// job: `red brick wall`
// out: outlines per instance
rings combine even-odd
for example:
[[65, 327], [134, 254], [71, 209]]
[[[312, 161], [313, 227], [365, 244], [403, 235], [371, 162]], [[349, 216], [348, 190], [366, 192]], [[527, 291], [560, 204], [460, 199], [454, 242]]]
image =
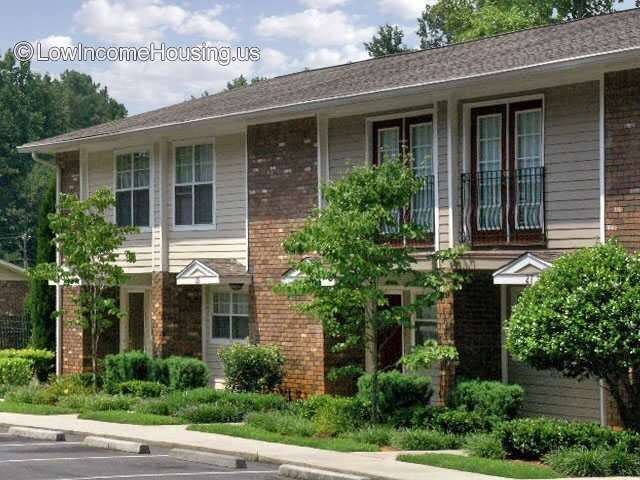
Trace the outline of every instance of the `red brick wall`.
[[487, 380], [499, 380], [501, 376], [501, 339], [500, 316], [500, 292], [499, 287], [493, 284], [491, 272], [466, 272], [468, 280], [462, 290], [455, 292], [454, 297], [455, 335], [455, 344], [459, 351], [460, 359], [456, 372], [458, 376], [469, 378], [479, 378]]
[[152, 330], [154, 349], [154, 355], [165, 357], [173, 355], [189, 356], [198, 358], [202, 357], [201, 317], [202, 313], [202, 287], [197, 285], [181, 286], [176, 285], [176, 275], [165, 272], [155, 272], [152, 274], [151, 307]]
[[292, 230], [299, 228], [317, 204], [317, 169], [316, 124], [315, 117], [248, 127], [247, 137], [248, 153], [249, 227], [249, 264], [254, 276], [252, 291], [253, 302], [252, 335], [254, 340], [264, 344], [276, 344], [282, 347], [283, 353], [287, 357], [285, 387], [295, 396], [325, 391], [324, 339], [321, 323], [295, 312], [287, 299], [273, 293], [273, 286], [280, 281], [283, 274], [289, 267], [288, 260], [282, 249], [282, 242]]
[[29, 283], [26, 281], [20, 281], [10, 280], [4, 281], [0, 280], [0, 315], [5, 315], [22, 316], [24, 312], [26, 298], [29, 292]]
[[[457, 319], [455, 317], [454, 310], [455, 300], [453, 294], [449, 294], [447, 297], [439, 301], [436, 306], [437, 318], [437, 332], [438, 342], [443, 345], [455, 345], [455, 327]], [[454, 364], [449, 362], [441, 362], [439, 385], [433, 385], [434, 389], [438, 389], [439, 404], [444, 404], [449, 396], [455, 384], [456, 369]]]
[[606, 194], [606, 229], [608, 238], [616, 237], [627, 247], [633, 250], [640, 250], [640, 69], [608, 73], [605, 77], [605, 150], [606, 159], [605, 170]]

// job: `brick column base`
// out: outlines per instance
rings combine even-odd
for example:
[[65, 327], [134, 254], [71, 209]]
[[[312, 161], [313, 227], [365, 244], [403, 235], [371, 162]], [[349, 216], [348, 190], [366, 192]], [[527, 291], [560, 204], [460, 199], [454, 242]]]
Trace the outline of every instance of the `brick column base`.
[[91, 361], [90, 356], [91, 348], [89, 332], [85, 331], [82, 327], [77, 324], [78, 320], [77, 309], [73, 299], [80, 293], [80, 287], [63, 287], [62, 292], [62, 374], [82, 373], [90, 370]]
[[151, 316], [154, 356], [165, 357], [173, 355], [188, 356], [198, 358], [202, 358], [202, 287], [198, 285], [177, 286], [176, 281], [176, 275], [168, 272], [154, 272], [152, 276], [151, 303]]

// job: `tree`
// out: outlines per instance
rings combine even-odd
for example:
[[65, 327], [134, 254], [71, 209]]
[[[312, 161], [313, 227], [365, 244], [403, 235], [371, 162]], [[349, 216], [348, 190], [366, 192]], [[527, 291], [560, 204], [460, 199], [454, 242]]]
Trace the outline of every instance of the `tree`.
[[[27, 155], [17, 153], [16, 146], [35, 140], [60, 134], [73, 129], [86, 127], [126, 116], [126, 108], [109, 97], [107, 89], [93, 82], [90, 76], [72, 71], [63, 72], [59, 80], [32, 72], [29, 62], [18, 62], [12, 52], [8, 51], [0, 61], [0, 233], [0, 257], [17, 262], [23, 261], [23, 253], [18, 240], [25, 232], [33, 236], [37, 223], [38, 212], [54, 175], [53, 170], [37, 164]], [[34, 241], [28, 244], [27, 260], [33, 260], [36, 248]]]
[[238, 88], [249, 86], [268, 79], [268, 77], [260, 76], [253, 77], [249, 82], [245, 76], [241, 75], [235, 78], [227, 83], [226, 91], [229, 91]]
[[[459, 288], [462, 277], [451, 268], [461, 250], [442, 250], [432, 254], [433, 269], [429, 271], [415, 271], [415, 250], [407, 246], [402, 240], [424, 238], [426, 233], [417, 225], [407, 222], [397, 226], [397, 211], [409, 208], [414, 194], [422, 185], [414, 176], [412, 170], [402, 162], [388, 160], [378, 167], [357, 167], [344, 179], [328, 184], [322, 189], [327, 206], [315, 211], [300, 230], [292, 233], [283, 244], [287, 253], [298, 258], [294, 265], [301, 273], [294, 282], [277, 286], [275, 290], [301, 300], [297, 305], [298, 310], [322, 320], [325, 334], [335, 340], [333, 351], [342, 351], [363, 345], [372, 359], [372, 421], [378, 420], [378, 376], [380, 368], [379, 336], [384, 327], [396, 325], [411, 326], [411, 316], [420, 307], [433, 304], [454, 289]], [[391, 306], [385, 296], [385, 282], [423, 288], [426, 293], [412, 303], [399, 306]], [[382, 229], [385, 225], [394, 227]]]
[[519, 359], [538, 369], [555, 369], [568, 377], [580, 379], [588, 377], [602, 379], [617, 404], [624, 426], [640, 431], [640, 385], [637, 378], [640, 367], [640, 255], [627, 253], [622, 246], [612, 241], [606, 244], [584, 249], [561, 257], [547, 270], [542, 273], [537, 283], [525, 289], [514, 308], [508, 327], [508, 349]]
[[[77, 323], [90, 334], [91, 364], [95, 382], [96, 378], [98, 351], [101, 336], [112, 324], [114, 320], [124, 316], [109, 291], [122, 285], [126, 280], [123, 268], [115, 263], [118, 256], [117, 251], [121, 246], [127, 235], [136, 231], [136, 227], [120, 227], [106, 219], [106, 212], [115, 206], [115, 198], [108, 189], [101, 189], [84, 201], [79, 200], [75, 195], [61, 194], [58, 212], [49, 215], [50, 227], [55, 236], [55, 241], [63, 256], [63, 266], [52, 262], [39, 264], [31, 271], [34, 278], [54, 281], [69, 287], [77, 287], [77, 293], [71, 298], [77, 313]], [[127, 250], [123, 254], [127, 262], [135, 263], [135, 254]]]
[[[36, 348], [51, 349], [55, 346], [55, 324], [53, 316], [55, 309], [55, 292], [46, 279], [40, 279], [32, 278], [28, 304], [32, 329], [32, 346]], [[52, 241], [54, 237], [49, 222], [49, 215], [55, 213], [56, 199], [56, 184], [52, 181], [40, 210], [36, 235], [36, 264], [52, 263], [56, 261], [55, 248]]]
[[373, 36], [371, 42], [364, 42], [365, 47], [371, 57], [380, 57], [403, 52], [409, 50], [407, 46], [403, 44], [404, 32], [397, 26], [393, 26], [386, 24], [379, 27], [377, 34]]
[[536, 2], [525, 0], [438, 0], [434, 5], [426, 5], [418, 21], [418, 35], [421, 39], [421, 48], [430, 48], [443, 46], [453, 42], [465, 41], [517, 30], [612, 12], [614, 4], [621, 0], [544, 0]]

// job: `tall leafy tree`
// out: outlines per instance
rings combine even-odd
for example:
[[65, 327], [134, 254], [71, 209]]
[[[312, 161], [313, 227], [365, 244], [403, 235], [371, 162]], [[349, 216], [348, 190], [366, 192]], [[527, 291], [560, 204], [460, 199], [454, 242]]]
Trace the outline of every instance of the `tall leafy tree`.
[[[49, 349], [53, 348], [55, 344], [55, 320], [53, 316], [55, 309], [55, 293], [54, 289], [47, 280], [32, 278], [28, 304], [32, 328], [32, 338], [31, 342], [33, 347]], [[55, 182], [51, 182], [49, 189], [40, 209], [36, 235], [36, 264], [56, 262], [55, 249], [52, 241], [53, 237], [49, 221], [49, 215], [55, 213], [56, 200], [55, 196], [56, 190]]]
[[421, 48], [441, 47], [450, 43], [475, 39], [516, 30], [612, 12], [615, 4], [621, 0], [544, 0], [533, 2], [526, 0], [438, 0], [435, 4], [426, 6], [418, 22], [418, 29], [417, 33], [421, 40]]
[[[459, 288], [462, 277], [451, 268], [460, 253], [458, 249], [441, 250], [432, 254], [433, 268], [429, 271], [416, 271], [416, 250], [406, 245], [402, 240], [424, 238], [425, 233], [421, 227], [410, 222], [397, 225], [397, 212], [410, 206], [413, 196], [422, 186], [404, 162], [388, 160], [378, 167], [358, 167], [343, 179], [329, 184], [322, 190], [328, 206], [316, 211], [301, 229], [291, 234], [284, 243], [285, 252], [299, 259], [293, 266], [302, 273], [294, 281], [277, 287], [277, 291], [301, 300], [295, 305], [303, 312], [314, 316], [322, 321], [325, 334], [334, 340], [334, 351], [343, 351], [363, 345], [372, 360], [371, 401], [372, 422], [378, 421], [378, 377], [380, 370], [380, 346], [386, 340], [381, 336], [386, 326], [402, 325], [411, 328], [411, 315], [424, 305], [431, 305], [454, 289]], [[423, 288], [426, 293], [410, 303], [399, 306], [390, 305], [385, 294], [385, 282]]]
[[[90, 76], [78, 72], [70, 71], [63, 73], [59, 80], [33, 72], [28, 62], [19, 62], [9, 50], [0, 61], [0, 258], [22, 263], [23, 255], [19, 237], [26, 232], [33, 238], [37, 223], [37, 216], [53, 175], [52, 170], [35, 164], [29, 155], [17, 154], [16, 146], [41, 138], [52, 136], [74, 129], [86, 127], [126, 116], [126, 109], [110, 97], [106, 88], [92, 81]], [[36, 245], [32, 240], [28, 245], [28, 259], [31, 263], [35, 256]]]
[[378, 31], [372, 38], [371, 42], [365, 42], [364, 45], [370, 57], [379, 57], [392, 54], [400, 53], [409, 50], [407, 46], [403, 44], [404, 33], [398, 26], [386, 24], [379, 27]]

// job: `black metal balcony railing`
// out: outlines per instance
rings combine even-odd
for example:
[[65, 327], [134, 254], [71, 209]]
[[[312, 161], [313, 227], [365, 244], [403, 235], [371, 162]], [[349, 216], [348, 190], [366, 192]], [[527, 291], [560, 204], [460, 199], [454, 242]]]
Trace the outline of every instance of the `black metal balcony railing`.
[[520, 244], [539, 244], [544, 242], [544, 167], [533, 167], [508, 171], [502, 170], [468, 173], [462, 174], [461, 182], [462, 226], [462, 240], [473, 245]]
[[415, 194], [412, 203], [411, 208], [405, 211], [396, 211], [396, 222], [391, 225], [386, 225], [382, 228], [384, 233], [397, 233], [401, 224], [407, 222], [411, 222], [423, 228], [426, 235], [426, 239], [417, 242], [421, 244], [429, 244], [433, 243], [433, 239], [435, 222], [435, 197], [434, 176], [424, 176], [419, 178], [423, 183], [421, 190]]

